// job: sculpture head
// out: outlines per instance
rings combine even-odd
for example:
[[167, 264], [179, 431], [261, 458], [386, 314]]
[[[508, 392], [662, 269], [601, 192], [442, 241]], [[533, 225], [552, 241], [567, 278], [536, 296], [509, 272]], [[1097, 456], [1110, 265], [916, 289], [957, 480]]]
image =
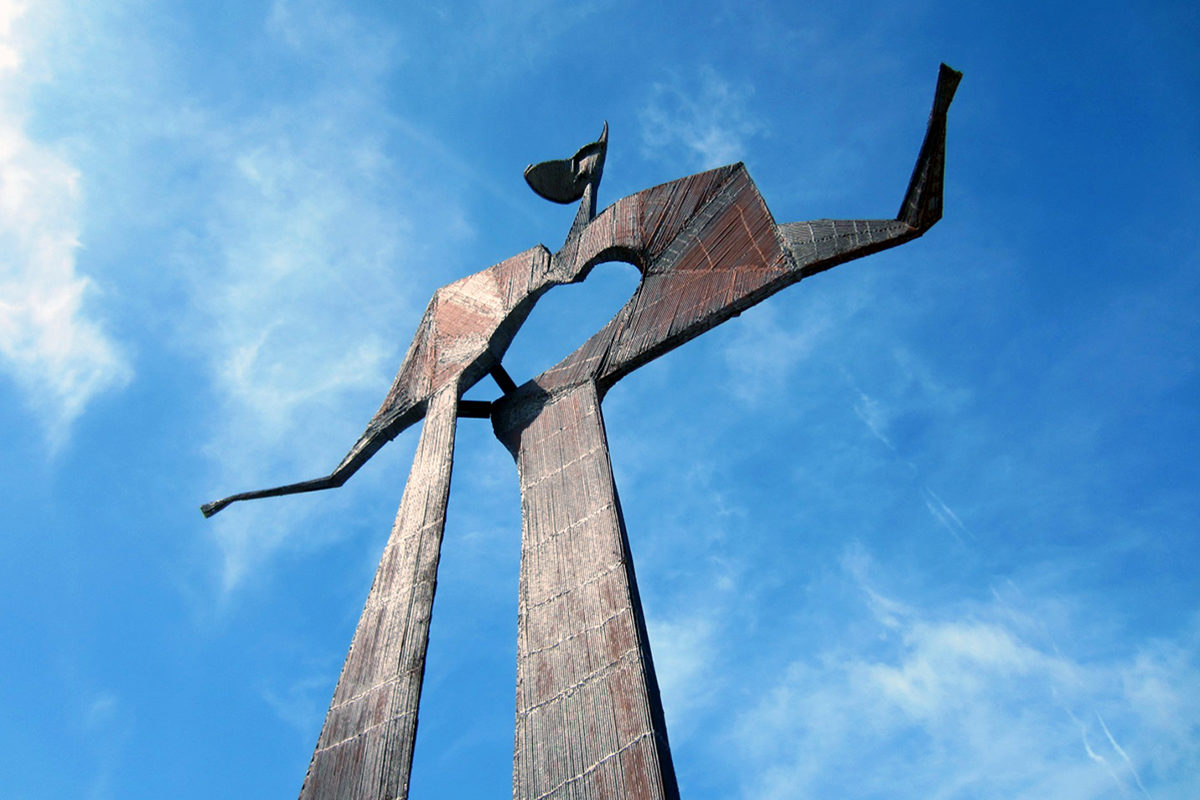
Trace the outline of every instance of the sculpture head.
[[568, 204], [582, 198], [588, 186], [597, 186], [602, 175], [607, 146], [608, 127], [606, 121], [599, 139], [582, 147], [569, 159], [553, 160], [529, 165], [523, 173], [528, 184], [539, 196], [557, 203]]

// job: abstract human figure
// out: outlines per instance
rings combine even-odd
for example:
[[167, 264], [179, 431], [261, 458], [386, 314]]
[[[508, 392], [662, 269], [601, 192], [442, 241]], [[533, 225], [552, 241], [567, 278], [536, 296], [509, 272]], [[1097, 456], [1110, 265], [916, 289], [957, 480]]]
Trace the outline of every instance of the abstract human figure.
[[[715, 169], [627, 196], [596, 215], [596, 195], [606, 156], [607, 132], [570, 158], [529, 167], [524, 175], [532, 188], [548, 200], [581, 203], [564, 245], [554, 255], [540, 245], [436, 291], [385, 402], [340, 465], [326, 478], [232, 496], [202, 507], [208, 517], [234, 501], [337, 487], [397, 433], [425, 417], [410, 477], [304, 782], [300, 798], [406, 798], [432, 603], [450, 479], [457, 416], [486, 416], [517, 462], [522, 501], [514, 798], [614, 797], [675, 798], [678, 792], [633, 566], [610, 463], [599, 403], [622, 376], [807, 276], [920, 236], [941, 218], [946, 114], [961, 75], [942, 64], [925, 139], [897, 218], [776, 224], [742, 163]], [[632, 263], [643, 275], [633, 296], [609, 323], [563, 361], [517, 388], [502, 368], [500, 359], [538, 298], [553, 286], [582, 281], [596, 264], [614, 260]], [[490, 373], [504, 392], [493, 404], [462, 401], [462, 394]]]

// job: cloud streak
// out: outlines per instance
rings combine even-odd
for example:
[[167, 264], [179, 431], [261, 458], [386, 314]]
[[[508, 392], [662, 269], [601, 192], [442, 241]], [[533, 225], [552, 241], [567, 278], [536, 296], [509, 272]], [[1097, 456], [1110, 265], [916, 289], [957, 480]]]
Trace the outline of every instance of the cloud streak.
[[1127, 753], [1118, 743], [1112, 734], [1100, 713], [1097, 711], [1096, 716], [1107, 739], [1111, 746], [1120, 756], [1126, 765], [1133, 778], [1143, 795], [1149, 798], [1149, 794], [1144, 785], [1132, 760]]

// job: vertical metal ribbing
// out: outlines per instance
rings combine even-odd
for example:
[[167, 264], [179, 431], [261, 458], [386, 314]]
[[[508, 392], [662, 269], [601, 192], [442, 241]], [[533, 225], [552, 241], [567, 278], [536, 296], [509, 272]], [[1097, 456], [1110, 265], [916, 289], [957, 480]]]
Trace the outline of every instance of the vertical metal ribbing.
[[678, 798], [678, 793], [626, 535], [617, 499], [595, 384], [587, 383], [549, 398], [519, 435], [517, 458], [522, 494], [523, 529], [519, 600], [517, 703], [514, 763], [514, 799], [535, 800], [550, 798]]
[[301, 800], [393, 800], [407, 797], [430, 620], [452, 468], [457, 400], [456, 386], [448, 386], [429, 399], [426, 418], [401, 504], [349, 651], [300, 794]]

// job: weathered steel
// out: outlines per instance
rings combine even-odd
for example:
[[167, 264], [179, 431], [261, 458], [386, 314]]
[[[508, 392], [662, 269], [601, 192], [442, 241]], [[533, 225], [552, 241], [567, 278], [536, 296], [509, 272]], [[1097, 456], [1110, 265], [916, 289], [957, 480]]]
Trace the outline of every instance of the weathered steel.
[[539, 245], [502, 262], [436, 290], [422, 318], [407, 355], [381, 407], [354, 446], [329, 476], [283, 486], [236, 494], [200, 507], [206, 518], [237, 501], [321, 490], [339, 487], [387, 442], [423, 417], [431, 395], [448, 386], [454, 386], [457, 397], [499, 366], [500, 359], [538, 298], [550, 287], [545, 280], [551, 253], [543, 246]]
[[614, 483], [595, 384], [590, 382], [536, 400], [527, 423], [500, 433], [517, 461], [522, 496], [522, 539], [518, 610], [517, 707], [514, 758], [514, 799], [582, 797], [601, 798], [629, 797], [661, 800], [678, 797], [664, 719], [627, 538]]
[[346, 798], [406, 798], [417, 725], [417, 716], [453, 460], [457, 396], [453, 385], [436, 392], [428, 403], [426, 418], [396, 519], [362, 613], [300, 793], [301, 800], [342, 800]]
[[557, 203], [566, 204], [580, 200], [589, 185], [598, 183], [603, 162], [603, 155], [607, 145], [608, 127], [606, 122], [598, 140], [581, 148], [569, 159], [547, 161], [529, 165], [523, 174], [528, 184], [539, 196]]
[[[396, 524], [363, 614], [302, 792], [302, 798], [351, 797], [371, 800], [406, 796], [429, 617], [444, 516], [456, 416], [491, 416], [496, 433], [516, 458], [522, 493], [522, 546], [518, 631], [518, 672], [514, 798], [673, 798], [678, 796], [659, 693], [600, 413], [601, 398], [622, 376], [805, 277], [920, 236], [941, 218], [946, 114], [961, 75], [942, 64], [926, 134], [897, 220], [818, 220], [777, 225], [744, 166], [740, 163], [663, 184], [621, 199], [597, 216], [596, 194], [606, 158], [608, 129], [569, 159], [532, 164], [524, 174], [531, 187], [548, 200], [581, 203], [564, 245], [553, 255], [540, 246], [436, 291], [388, 396], [358, 442], [329, 477], [236, 495], [202, 507], [207, 517], [234, 501], [338, 487], [385, 443], [421, 417], [429, 415]], [[518, 388], [500, 365], [504, 352], [537, 299], [553, 286], [582, 281], [596, 264], [617, 260], [634, 264], [643, 275], [636, 292], [611, 321], [563, 361]], [[504, 393], [493, 403], [460, 400], [463, 393], [489, 373]]]

